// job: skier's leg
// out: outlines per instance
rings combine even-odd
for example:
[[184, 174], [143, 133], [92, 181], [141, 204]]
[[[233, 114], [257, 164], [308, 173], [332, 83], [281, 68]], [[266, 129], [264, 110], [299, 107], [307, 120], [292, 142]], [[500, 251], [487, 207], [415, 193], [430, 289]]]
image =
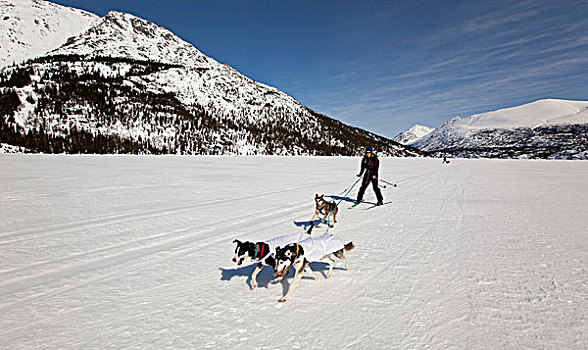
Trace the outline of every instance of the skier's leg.
[[383, 197], [379, 188], [378, 183], [378, 179], [376, 178], [377, 179], [372, 179], [372, 185], [378, 201], [380, 204], [383, 202]]
[[369, 183], [369, 178], [367, 174], [366, 174], [363, 179], [361, 186], [358, 193], [356, 201], [357, 203], [361, 202], [366, 189]]

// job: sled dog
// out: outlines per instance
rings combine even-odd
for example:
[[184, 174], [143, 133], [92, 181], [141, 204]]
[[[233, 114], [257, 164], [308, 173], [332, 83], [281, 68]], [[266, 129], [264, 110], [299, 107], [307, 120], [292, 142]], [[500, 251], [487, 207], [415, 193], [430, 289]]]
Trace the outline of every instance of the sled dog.
[[319, 216], [319, 214], [324, 216], [322, 220], [324, 222], [328, 215], [332, 212], [333, 218], [333, 224], [337, 222], [336, 220], [336, 216], [338, 212], [338, 208], [335, 203], [331, 202], [327, 202], [324, 198], [324, 194], [320, 196], [317, 194], [315, 194], [315, 213], [310, 221], [312, 222], [315, 218]]
[[253, 261], [257, 261], [258, 263], [251, 276], [251, 289], [257, 288], [257, 282], [256, 278], [258, 274], [264, 266], [270, 266], [273, 268], [275, 264], [274, 252], [276, 247], [280, 245], [286, 245], [299, 242], [307, 238], [309, 234], [303, 233], [298, 233], [296, 234], [280, 236], [266, 241], [256, 242], [254, 243], [249, 241], [243, 242], [236, 239], [232, 242], [237, 244], [234, 256], [232, 260], [239, 265], [241, 265], [245, 259], [249, 258]]
[[[288, 273], [290, 266], [294, 266], [295, 272], [294, 279], [287, 293], [277, 301], [284, 302], [289, 298], [296, 288], [298, 283], [302, 276], [305, 266], [312, 262], [324, 262], [329, 264], [329, 269], [326, 277], [330, 279], [335, 262], [332, 258], [333, 255], [345, 263], [346, 270], [349, 270], [349, 265], [345, 255], [345, 251], [351, 251], [354, 247], [353, 241], [344, 245], [340, 238], [334, 235], [326, 233], [318, 237], [308, 237], [298, 243], [292, 243], [282, 247], [277, 247], [276, 251], [274, 267], [274, 275], [277, 281], [282, 280]], [[313, 272], [314, 280], [319, 276]]]

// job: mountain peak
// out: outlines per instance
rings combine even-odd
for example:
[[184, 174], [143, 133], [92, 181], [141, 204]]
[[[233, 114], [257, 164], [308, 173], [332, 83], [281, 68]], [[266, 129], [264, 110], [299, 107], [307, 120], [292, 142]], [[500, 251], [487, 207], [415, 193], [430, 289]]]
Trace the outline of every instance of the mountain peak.
[[406, 131], [403, 132], [394, 137], [393, 140], [400, 143], [405, 145], [409, 145], [418, 141], [418, 140], [432, 132], [434, 128], [429, 127], [418, 124], [416, 124]]
[[130, 14], [116, 11], [109, 11], [106, 16], [85, 32], [69, 39], [66, 44], [50, 52], [49, 55], [78, 55], [90, 57], [104, 57], [127, 58], [138, 60], [153, 61], [167, 64], [205, 66], [209, 64], [210, 59], [203, 54], [191, 44], [183, 40], [168, 30], [149, 21]]
[[86, 30], [99, 20], [98, 16], [85, 11], [63, 6], [46, 1], [32, 0], [1, 0], [0, 5], [0, 60], [0, 67], [23, 61], [43, 54], [49, 50], [59, 46], [66, 42], [67, 38]]

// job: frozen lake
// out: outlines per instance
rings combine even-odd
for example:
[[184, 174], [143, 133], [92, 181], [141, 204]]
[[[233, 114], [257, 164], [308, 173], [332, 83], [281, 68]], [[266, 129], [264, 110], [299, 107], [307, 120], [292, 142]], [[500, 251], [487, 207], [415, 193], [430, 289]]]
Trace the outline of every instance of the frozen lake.
[[[356, 248], [347, 254], [351, 269], [348, 273], [339, 262], [330, 279], [324, 279], [326, 265], [312, 264], [321, 276], [317, 281], [305, 276], [287, 303], [276, 302], [286, 292], [293, 277], [274, 285], [269, 267], [260, 272], [258, 289], [249, 290], [249, 276], [256, 265], [249, 262], [237, 267], [232, 261], [235, 239], [256, 241], [303, 230], [314, 213], [314, 193], [338, 196], [356, 180], [359, 158], [267, 157], [181, 157], [0, 155], [0, 348], [7, 349], [134, 349], [230, 349], [347, 349], [440, 348], [473, 349], [517, 348], [588, 349], [588, 161], [453, 160], [446, 166], [438, 159], [381, 158], [380, 177], [399, 186], [381, 189], [388, 205], [368, 210], [367, 203], [348, 210], [358, 188], [342, 201], [337, 225], [328, 231], [354, 243]], [[313, 236], [327, 231], [325, 225], [314, 228]], [[374, 200], [374, 193], [368, 188], [365, 200]]]

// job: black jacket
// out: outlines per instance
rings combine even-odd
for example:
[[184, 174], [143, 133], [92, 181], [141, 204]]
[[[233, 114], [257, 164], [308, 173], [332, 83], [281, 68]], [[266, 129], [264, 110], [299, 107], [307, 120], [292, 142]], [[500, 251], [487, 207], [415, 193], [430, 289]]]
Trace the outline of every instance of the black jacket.
[[360, 176], [363, 174], [364, 170], [366, 171], [366, 175], [369, 176], [378, 175], [379, 161], [376, 155], [372, 153], [372, 157], [370, 157], [364, 156], [361, 163], [361, 169], [359, 174]]

